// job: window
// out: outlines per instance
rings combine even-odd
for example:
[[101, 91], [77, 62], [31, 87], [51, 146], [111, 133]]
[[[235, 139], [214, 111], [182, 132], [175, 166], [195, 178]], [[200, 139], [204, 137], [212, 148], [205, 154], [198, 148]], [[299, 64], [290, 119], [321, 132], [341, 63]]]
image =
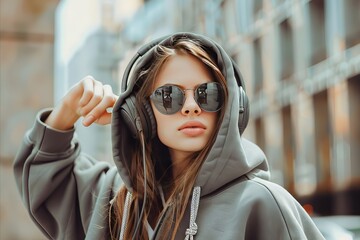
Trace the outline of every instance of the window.
[[263, 72], [262, 59], [262, 55], [260, 39], [256, 39], [253, 43], [253, 50], [254, 52], [253, 57], [253, 61], [254, 81], [254, 88], [255, 94], [261, 91], [261, 90], [263, 86]]
[[282, 109], [281, 113], [282, 117], [283, 137], [283, 152], [284, 158], [283, 160], [284, 164], [284, 168], [285, 188], [287, 189], [292, 193], [294, 193], [294, 164], [295, 158], [296, 152], [295, 154], [296, 149], [293, 129], [292, 124], [292, 119], [291, 106], [287, 106]]
[[343, 1], [344, 5], [344, 15], [345, 21], [344, 25], [345, 29], [345, 35], [346, 47], [348, 48], [356, 45], [360, 43], [360, 29], [359, 25], [360, 21], [360, 1], [356, 0], [345, 0], [347, 1]]
[[325, 29], [325, 24], [324, 0], [312, 0], [309, 4], [309, 23], [310, 35], [309, 33], [310, 38], [310, 42], [309, 46], [311, 55], [310, 58], [310, 64], [313, 65], [320, 62], [326, 58]]
[[293, 38], [293, 34], [291, 26], [289, 22], [289, 20], [284, 20], [280, 25], [280, 38], [279, 45], [280, 43], [279, 49], [280, 47], [280, 69], [281, 79], [286, 79], [293, 75], [294, 71], [294, 55]]
[[330, 122], [330, 117], [328, 103], [328, 98], [327, 89], [318, 93], [313, 96], [313, 104], [315, 127], [315, 143], [316, 147], [315, 151], [317, 174], [318, 190], [329, 190], [331, 187], [331, 168], [330, 149], [332, 137], [333, 134]]

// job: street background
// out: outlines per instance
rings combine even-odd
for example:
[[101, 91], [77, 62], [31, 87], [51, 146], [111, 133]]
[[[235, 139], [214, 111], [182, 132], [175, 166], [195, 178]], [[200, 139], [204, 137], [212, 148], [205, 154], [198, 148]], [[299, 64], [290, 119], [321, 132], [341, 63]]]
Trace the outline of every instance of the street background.
[[[104, 83], [112, 85], [114, 92], [118, 92], [123, 71], [135, 51], [143, 44], [155, 38], [177, 31], [188, 31], [204, 34], [219, 42], [238, 64], [246, 83], [246, 91], [250, 101], [250, 122], [243, 136], [258, 144], [266, 154], [270, 164], [273, 181], [283, 186], [313, 215], [360, 215], [360, 87], [360, 1], [356, 0], [175, 0], [168, 1], [151, 0], [0, 0], [0, 144], [0, 239], [45, 239], [27, 215], [16, 188], [12, 171], [12, 163], [26, 130], [32, 126], [36, 113], [43, 108], [54, 106], [70, 87], [86, 75], [91, 75]], [[102, 161], [112, 161], [110, 127], [93, 126], [86, 129], [79, 124], [77, 130], [83, 150]]]

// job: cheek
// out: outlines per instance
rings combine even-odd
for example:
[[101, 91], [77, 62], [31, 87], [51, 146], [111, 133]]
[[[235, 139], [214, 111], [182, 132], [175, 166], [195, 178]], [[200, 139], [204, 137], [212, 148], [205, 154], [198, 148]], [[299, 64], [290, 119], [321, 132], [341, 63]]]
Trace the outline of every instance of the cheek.
[[161, 135], [165, 134], [169, 129], [171, 126], [171, 119], [168, 119], [172, 116], [170, 115], [164, 115], [160, 113], [152, 106], [153, 111], [157, 127], [157, 133], [159, 137], [160, 138], [161, 138], [160, 134]]
[[217, 118], [217, 113], [206, 113], [210, 115], [208, 116], [207, 117], [208, 120], [209, 126], [214, 132], [217, 123], [218, 117]]
[[176, 127], [174, 124], [174, 120], [170, 119], [171, 116], [169, 116], [158, 113], [159, 114], [155, 114], [155, 116], [157, 127], [157, 134], [160, 140], [164, 145], [168, 146], [169, 142], [169, 141], [173, 141], [174, 135], [174, 129], [176, 129]]

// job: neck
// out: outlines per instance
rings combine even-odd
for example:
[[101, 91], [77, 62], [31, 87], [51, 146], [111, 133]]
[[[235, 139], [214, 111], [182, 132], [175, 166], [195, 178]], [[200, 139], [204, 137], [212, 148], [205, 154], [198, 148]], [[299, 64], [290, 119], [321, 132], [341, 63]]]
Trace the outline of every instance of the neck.
[[191, 154], [192, 153], [187, 152], [183, 152], [175, 151], [171, 150], [170, 153], [172, 164], [172, 171], [174, 179], [175, 179], [181, 175], [188, 164], [189, 158]]

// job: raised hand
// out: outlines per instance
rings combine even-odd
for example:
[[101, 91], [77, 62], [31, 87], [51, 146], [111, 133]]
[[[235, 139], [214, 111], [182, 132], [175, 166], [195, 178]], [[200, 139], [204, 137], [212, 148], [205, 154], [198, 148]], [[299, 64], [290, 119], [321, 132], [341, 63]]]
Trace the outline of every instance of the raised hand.
[[84, 126], [89, 126], [95, 122], [102, 125], [110, 124], [111, 120], [111, 114], [106, 110], [114, 106], [118, 96], [113, 93], [110, 85], [104, 85], [90, 76], [87, 76], [72, 87], [62, 99], [46, 120], [45, 123], [54, 128], [60, 130], [66, 130], [72, 128], [77, 120], [81, 117], [85, 117], [82, 122]]

